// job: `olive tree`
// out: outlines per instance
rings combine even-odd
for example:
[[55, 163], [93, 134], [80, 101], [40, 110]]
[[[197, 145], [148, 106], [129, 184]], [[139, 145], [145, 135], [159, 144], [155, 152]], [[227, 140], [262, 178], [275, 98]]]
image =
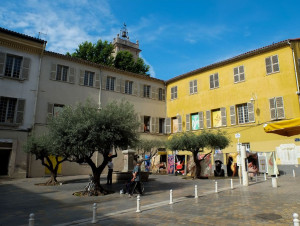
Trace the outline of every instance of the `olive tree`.
[[[89, 102], [83, 104], [79, 104], [73, 107], [69, 106], [65, 107], [63, 111], [58, 116], [53, 118], [49, 125], [50, 132], [59, 146], [63, 149], [68, 160], [79, 163], [86, 163], [91, 167], [95, 188], [94, 194], [104, 193], [106, 192], [100, 184], [100, 176], [110, 159], [117, 156], [117, 150], [115, 155], [111, 155], [111, 150], [125, 149], [135, 146], [138, 140], [138, 135], [137, 130], [139, 123], [137, 120], [137, 116], [131, 104], [122, 101], [121, 103], [113, 102], [109, 104], [100, 110], [95, 106]], [[98, 167], [94, 162], [92, 157], [96, 151], [104, 157], [102, 162]]]
[[[24, 146], [24, 151], [33, 155], [35, 155], [36, 159], [36, 160], [40, 160], [42, 165], [46, 167], [50, 172], [51, 176], [49, 180], [44, 184], [48, 185], [54, 185], [58, 184], [57, 178], [57, 174], [59, 166], [61, 163], [67, 160], [67, 156], [66, 154], [63, 158], [60, 156], [64, 155], [63, 151], [60, 147], [56, 145], [53, 138], [47, 134], [45, 134], [40, 136], [32, 135], [29, 137], [25, 145]], [[52, 158], [54, 160], [50, 160], [52, 156], [54, 159]]]
[[[198, 134], [191, 132], [175, 133], [167, 142], [167, 147], [173, 151], [178, 150], [186, 150], [192, 152], [195, 165], [196, 165], [196, 177], [200, 179], [201, 171], [201, 161], [202, 161], [217, 148], [223, 149], [227, 147], [230, 141], [226, 134], [219, 131], [215, 133], [207, 131], [204, 131]], [[198, 158], [198, 152], [204, 152], [205, 147], [211, 150], [204, 155], [204, 156], [200, 161]]]

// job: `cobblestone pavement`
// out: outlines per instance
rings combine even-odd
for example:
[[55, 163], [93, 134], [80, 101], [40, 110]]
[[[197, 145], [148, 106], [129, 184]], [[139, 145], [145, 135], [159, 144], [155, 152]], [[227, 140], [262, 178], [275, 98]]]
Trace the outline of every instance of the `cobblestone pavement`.
[[[196, 224], [201, 225], [293, 225], [292, 213], [300, 213], [300, 178], [289, 175], [285, 175], [278, 178], [278, 187], [273, 189], [270, 177], [266, 182], [263, 177], [259, 177], [257, 182], [251, 182], [248, 187], [241, 186], [238, 179], [233, 179], [234, 189], [230, 189], [230, 178], [218, 179], [218, 192], [215, 193], [215, 180], [198, 180], [184, 179], [180, 176], [156, 175], [150, 175], [150, 181], [144, 183], [146, 194], [141, 197], [141, 213], [136, 213], [137, 200], [136, 196], [130, 198], [126, 195], [119, 194], [122, 184], [115, 184], [108, 188], [117, 192], [111, 195], [95, 197], [77, 197], [72, 195], [73, 192], [82, 190], [88, 181], [88, 176], [62, 177], [58, 179], [64, 184], [60, 186], [49, 187], [33, 185], [43, 182], [46, 178], [33, 178], [17, 180], [10, 180], [0, 179], [0, 225], [28, 225], [29, 213], [35, 213], [35, 225], [91, 225], [93, 203], [97, 203], [97, 225], [192, 225]], [[169, 205], [170, 188], [173, 190], [173, 198], [174, 204]], [[198, 187], [198, 198], [194, 197], [194, 185]], [[105, 183], [104, 176], [100, 182]]]

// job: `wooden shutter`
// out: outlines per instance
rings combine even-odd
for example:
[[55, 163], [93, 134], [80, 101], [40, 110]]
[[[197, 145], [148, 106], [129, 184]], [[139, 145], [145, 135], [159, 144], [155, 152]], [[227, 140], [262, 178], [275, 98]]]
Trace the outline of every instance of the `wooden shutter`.
[[236, 117], [235, 106], [230, 106], [230, 115], [231, 125], [236, 125]]
[[136, 83], [137, 82], [133, 82], [133, 95], [137, 96], [138, 94], [138, 87]]
[[186, 131], [190, 131], [190, 114], [186, 114]]
[[150, 132], [153, 133], [155, 133], [156, 129], [155, 127], [156, 125], [156, 118], [155, 117], [151, 117], [151, 128]]
[[139, 131], [141, 132], [145, 132], [144, 129], [144, 116], [142, 115], [140, 115], [140, 127]]
[[24, 58], [23, 59], [22, 74], [22, 79], [28, 79], [29, 75], [30, 65], [31, 59], [26, 57]]
[[265, 57], [266, 69], [267, 74], [273, 73], [272, 72], [272, 68], [271, 57], [267, 57], [266, 59]]
[[274, 72], [279, 72], [279, 66], [278, 55], [273, 55], [275, 56], [272, 56], [273, 71]]
[[5, 61], [5, 58], [6, 54], [2, 52], [0, 52], [0, 76], [4, 76]]
[[159, 133], [159, 118], [158, 117], [156, 118], [155, 131], [157, 133]]
[[144, 85], [142, 84], [140, 84], [140, 97], [144, 97]]
[[150, 90], [152, 94], [152, 98], [151, 96], [152, 99], [156, 99], [156, 88], [152, 86], [151, 85]]
[[117, 92], [121, 92], [121, 81], [122, 83], [121, 79], [117, 78], [115, 79], [116, 83], [116, 87], [115, 91]]
[[234, 83], [240, 82], [239, 81], [239, 71], [237, 66], [235, 69], [234, 67]]
[[84, 70], [80, 70], [80, 74], [79, 83], [80, 85], [84, 85], [84, 83], [85, 71]]
[[215, 84], [215, 88], [218, 88], [219, 86], [219, 78], [218, 73], [216, 73], [214, 74]]
[[106, 90], [106, 88], [107, 76], [105, 75], [103, 75], [101, 79], [101, 83], [102, 89]]
[[100, 89], [100, 73], [96, 73], [95, 76], [95, 87], [99, 89]]
[[52, 64], [51, 66], [50, 79], [52, 80], [56, 80], [57, 66], [56, 64]]
[[162, 100], [165, 101], [165, 89], [162, 89]]
[[276, 100], [276, 105], [277, 115], [277, 119], [281, 119], [285, 118], [285, 115], [283, 101], [283, 97], [277, 97]]
[[206, 122], [207, 128], [211, 128], [211, 111], [209, 110], [207, 111], [206, 112]]
[[166, 124], [166, 129], [165, 130], [167, 134], [170, 134], [171, 132], [171, 118], [166, 118], [166, 122], [165, 126]]
[[240, 81], [244, 81], [245, 79], [244, 66], [240, 66], [239, 69], [240, 77]]
[[174, 87], [172, 87], [171, 90], [171, 100], [175, 99], [174, 98]]
[[54, 104], [50, 103], [48, 103], [48, 109], [47, 110], [48, 114], [48, 118], [52, 117], [53, 116], [53, 112]]
[[210, 89], [213, 89], [214, 87], [214, 75], [210, 75], [209, 79], [210, 81]]
[[202, 111], [198, 113], [199, 119], [199, 129], [203, 129], [204, 127], [204, 115]]
[[189, 94], [193, 94], [193, 81], [190, 81], [189, 84]]
[[74, 84], [75, 82], [75, 68], [74, 67], [70, 67], [69, 82], [70, 83]]
[[177, 86], [175, 86], [174, 89], [174, 98], [177, 99], [178, 95], [177, 90], [178, 92]]
[[130, 82], [129, 81], [125, 81], [122, 79], [120, 79], [121, 83], [121, 93], [125, 93], [125, 83], [128, 82], [128, 93], [129, 91], [129, 84]]
[[249, 122], [255, 122], [255, 119], [254, 106], [252, 103], [247, 103], [248, 113]]
[[16, 123], [18, 124], [22, 124], [23, 122], [24, 115], [25, 103], [25, 99], [18, 99], [17, 106], [16, 119]]
[[198, 91], [197, 86], [197, 80], [194, 80], [194, 85], [193, 83], [194, 87], [192, 88], [194, 88], [193, 92], [196, 93], [197, 93], [197, 89]]
[[178, 117], [177, 115], [178, 123], [178, 132], [182, 132], [182, 118], [180, 114]]
[[275, 120], [276, 118], [276, 107], [275, 103], [276, 105], [275, 100], [275, 98], [271, 98], [270, 100], [269, 98], [270, 112], [271, 120]]
[[225, 107], [220, 109], [221, 111], [221, 120], [222, 126], [227, 126], [227, 121], [226, 112], [226, 108]]

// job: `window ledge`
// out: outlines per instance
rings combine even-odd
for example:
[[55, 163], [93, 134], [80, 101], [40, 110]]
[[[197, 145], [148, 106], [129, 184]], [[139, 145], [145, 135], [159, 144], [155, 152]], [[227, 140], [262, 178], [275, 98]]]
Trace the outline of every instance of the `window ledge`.
[[7, 76], [5, 76], [1, 75], [0, 78], [1, 79], [5, 79], [17, 81], [22, 82], [23, 82], [27, 79], [19, 78], [15, 78]]

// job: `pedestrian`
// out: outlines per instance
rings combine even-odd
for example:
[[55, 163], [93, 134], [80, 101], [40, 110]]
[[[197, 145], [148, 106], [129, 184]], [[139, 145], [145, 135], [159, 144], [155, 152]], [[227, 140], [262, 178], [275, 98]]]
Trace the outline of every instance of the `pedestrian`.
[[112, 180], [113, 166], [112, 158], [110, 158], [108, 164], [107, 163], [108, 168], [107, 181], [107, 185], [111, 185], [112, 184]]
[[130, 193], [129, 195], [131, 198], [135, 189], [136, 188], [137, 188], [139, 193], [141, 194], [139, 195], [143, 195], [143, 192], [142, 191], [140, 182], [141, 178], [141, 171], [140, 166], [143, 161], [141, 160], [139, 160], [134, 168], [132, 175], [131, 183], [132, 182], [134, 182], [134, 184]]

